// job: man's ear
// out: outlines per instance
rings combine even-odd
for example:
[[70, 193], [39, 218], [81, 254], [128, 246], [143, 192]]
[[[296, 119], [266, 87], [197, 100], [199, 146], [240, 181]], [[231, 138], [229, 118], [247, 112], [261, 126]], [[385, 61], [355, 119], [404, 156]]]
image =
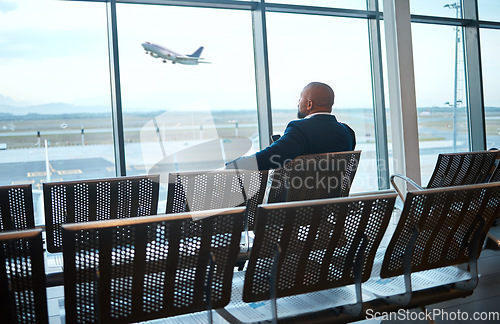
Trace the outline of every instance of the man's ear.
[[307, 109], [310, 110], [312, 109], [313, 105], [313, 103], [311, 99], [310, 98], [307, 102]]

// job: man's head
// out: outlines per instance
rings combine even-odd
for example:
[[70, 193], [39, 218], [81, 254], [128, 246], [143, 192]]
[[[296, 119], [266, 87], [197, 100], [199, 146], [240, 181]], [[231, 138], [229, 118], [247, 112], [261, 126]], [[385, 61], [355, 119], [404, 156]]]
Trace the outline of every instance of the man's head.
[[326, 84], [319, 82], [311, 82], [302, 90], [299, 101], [298, 106], [298, 110], [297, 117], [302, 119], [311, 114], [319, 112], [326, 112], [331, 113], [334, 100], [334, 93], [330, 86]]

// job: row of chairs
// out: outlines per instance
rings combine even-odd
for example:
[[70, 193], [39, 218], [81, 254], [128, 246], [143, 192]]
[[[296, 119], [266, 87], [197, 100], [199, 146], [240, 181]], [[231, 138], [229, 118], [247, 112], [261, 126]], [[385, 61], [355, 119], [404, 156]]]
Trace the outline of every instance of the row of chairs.
[[[245, 207], [144, 217], [66, 224], [62, 226], [64, 265], [64, 299], [66, 323], [92, 322], [115, 323], [134, 322], [175, 316], [185, 314], [186, 322], [210, 322], [214, 309], [230, 323], [273, 320], [301, 322], [317, 318], [346, 322], [364, 318], [370, 308], [372, 312], [411, 308], [471, 294], [477, 283], [477, 259], [481, 251], [481, 244], [492, 223], [500, 215], [500, 182], [454, 187], [411, 191], [407, 195], [398, 223], [392, 233], [388, 227], [394, 208], [396, 193], [260, 205], [257, 210], [255, 236], [246, 272], [233, 272], [238, 257]], [[1, 313], [18, 323], [47, 322], [41, 229], [0, 233], [0, 261], [6, 267], [0, 267], [1, 299]], [[384, 233], [390, 236], [389, 244], [379, 249]]]
[[[500, 165], [496, 165], [496, 160], [500, 159], [500, 151], [496, 149], [485, 151], [439, 154], [433, 173], [426, 187], [428, 189], [490, 182], [500, 181]], [[402, 200], [405, 200], [395, 180], [399, 178], [405, 181], [418, 190], [424, 189], [410, 178], [399, 174], [393, 174], [390, 179], [391, 183], [399, 195]]]
[[[434, 171], [426, 187], [427, 189], [434, 188], [438, 188], [490, 182], [500, 182], [500, 152], [497, 148], [486, 151], [439, 154], [437, 162]], [[424, 188], [415, 183], [412, 179], [399, 174], [391, 175], [390, 182], [402, 200], [404, 201], [403, 195], [395, 180], [399, 178], [410, 184], [414, 188], [418, 190], [423, 190]], [[489, 232], [488, 234], [487, 246], [494, 249], [500, 249], [500, 239]]]
[[[45, 183], [43, 188], [46, 222], [48, 226], [56, 227], [67, 222], [77, 222], [156, 214], [159, 191], [159, 175], [126, 177], [95, 180], [85, 180]], [[165, 213], [173, 213], [231, 207], [245, 204], [248, 199], [252, 199], [252, 207], [263, 201], [268, 179], [268, 172], [252, 172], [242, 170], [232, 171], [169, 173], [167, 205]], [[300, 156], [287, 164], [284, 168], [272, 171], [266, 202], [271, 203], [347, 196], [359, 163], [360, 151]], [[434, 188], [479, 183], [483, 183], [490, 177], [489, 181], [500, 181], [500, 166], [491, 173], [499, 156], [499, 150], [490, 151], [440, 154], [427, 188]], [[34, 228], [33, 205], [30, 185], [0, 186], [0, 231]], [[293, 179], [304, 179], [309, 178], [314, 179], [328, 177], [335, 180], [335, 186], [316, 186], [313, 191], [303, 183], [294, 186]], [[403, 195], [396, 185], [394, 178], [402, 178], [418, 189], [423, 189], [409, 178], [399, 175], [392, 175], [391, 181], [403, 200]], [[252, 214], [249, 222], [253, 221]]]
[[[159, 175], [45, 183], [43, 189], [45, 222], [47, 233], [47, 247], [49, 252], [62, 252], [61, 225], [67, 223], [151, 215], [157, 214], [159, 191]], [[268, 181], [268, 172], [237, 170], [226, 171], [169, 173], [166, 213], [174, 213], [225, 208], [248, 205], [246, 220], [249, 228], [253, 228], [256, 208], [263, 201]], [[360, 151], [301, 156], [289, 163], [283, 168], [272, 172], [266, 202], [271, 203], [347, 196], [359, 162]], [[491, 174], [499, 151], [493, 151], [440, 154], [433, 174], [426, 188], [432, 188], [471, 184], [484, 182]], [[30, 184], [13, 186], [0, 187], [0, 231], [34, 228], [33, 204]], [[303, 179], [330, 179], [327, 185], [308, 187]], [[418, 189], [423, 189], [410, 179], [399, 175], [393, 175], [391, 181], [402, 199], [403, 195], [394, 181], [395, 177], [403, 178]], [[489, 181], [500, 181], [500, 167], [497, 167]], [[332, 178], [335, 185], [330, 187]], [[300, 180], [297, 185], [293, 180]]]
[[[176, 211], [179, 212], [200, 209], [211, 209], [221, 207], [225, 208], [231, 206], [215, 205], [211, 202], [211, 206], [206, 207], [206, 202], [201, 202], [199, 198], [195, 199], [195, 197], [213, 197], [207, 201], [216, 199], [223, 200], [224, 198], [219, 197], [214, 193], [218, 186], [213, 184], [221, 181], [220, 174], [225, 174], [225, 171], [222, 172], [217, 172], [213, 173], [214, 177], [210, 180], [206, 173], [192, 173], [190, 179], [188, 173], [187, 181], [184, 175], [178, 174], [171, 175], [171, 179], [169, 181], [169, 187], [172, 185], [176, 185], [178, 189], [177, 190], [180, 194], [176, 195], [180, 198], [181, 203], [178, 205], [184, 208], [184, 210]], [[90, 202], [84, 203], [80, 202], [80, 203], [71, 202], [71, 199], [75, 199], [75, 191], [78, 196], [82, 196], [86, 198], [80, 200], [85, 201], [88, 197], [93, 198], [93, 194], [88, 192], [88, 184], [75, 184], [76, 188], [71, 188], [69, 189], [60, 187], [55, 190], [56, 194], [56, 197], [63, 197], [63, 203], [59, 203], [59, 206], [53, 207], [49, 210], [62, 210], [68, 213], [68, 206], [70, 206], [70, 211], [74, 208], [78, 211], [80, 215], [83, 213], [80, 211], [87, 211], [91, 208], [95, 208], [95, 210], [110, 210], [105, 203], [97, 204], [92, 202], [97, 200], [90, 200]], [[127, 198], [127, 191], [129, 195], [133, 192], [133, 196], [137, 197], [141, 193], [138, 193], [137, 189], [132, 189], [133, 184], [124, 184], [120, 185], [106, 184], [104, 188], [129, 188], [129, 190], [121, 189], [121, 193], [108, 193], [108, 200], [111, 195], [111, 198], [112, 203], [119, 201], [121, 196], [122, 202], [116, 204], [121, 207], [115, 207], [114, 211], [123, 210], [144, 210], [144, 199], [140, 202], [131, 202], [130, 198]], [[252, 196], [253, 192], [249, 190], [250, 186], [249, 183], [245, 184], [244, 179], [251, 179], [252, 177], [251, 173], [246, 176], [243, 171], [240, 171], [236, 178], [233, 177], [232, 181], [227, 182], [227, 179], [224, 179], [223, 183], [232, 183], [233, 195], [245, 197], [247, 191]], [[288, 194], [293, 191], [294, 187], [289, 185], [291, 179], [295, 176], [300, 177], [300, 172], [293, 174], [293, 172], [302, 171], [304, 170], [305, 161], [311, 161], [310, 156], [309, 159], [303, 160], [299, 163], [295, 163], [295, 167], [289, 167], [287, 171], [288, 175], [285, 174], [284, 178], [288, 180], [288, 188], [284, 187], [287, 189], [292, 188], [287, 194], [285, 200], [294, 200], [289, 198], [292, 196]], [[488, 153], [484, 152], [477, 153], [454, 154], [460, 156], [460, 160], [471, 159], [477, 162], [471, 164], [478, 165], [477, 161], [483, 161], [476, 157], [478, 157], [480, 153], [484, 156], [492, 155], [492, 152]], [[466, 166], [463, 161], [457, 164], [457, 157], [447, 159], [450, 166], [445, 168], [449, 174], [451, 174], [449, 170], [455, 170], [451, 167], [454, 166], [456, 170], [463, 170]], [[252, 209], [255, 210], [259, 200], [258, 200], [252, 204], [254, 207], [245, 209], [246, 213], [243, 217], [243, 222], [250, 218], [248, 211]], [[93, 217], [95, 219], [83, 218], [80, 216], [80, 218], [75, 218], [76, 222], [85, 222], [93, 220], [106, 219], [106, 217], [102, 218]], [[11, 223], [18, 222], [15, 224], [23, 224], [23, 217], [13, 217], [14, 221]], [[189, 188], [197, 188], [201, 186], [205, 188], [203, 192], [196, 192], [195, 189], [191, 193]], [[488, 169], [488, 164], [483, 162], [481, 168], [473, 168], [481, 171]], [[434, 173], [438, 170], [443, 169], [442, 167], [438, 168], [440, 164], [439, 162], [442, 158], [441, 155], [438, 160], [438, 164]], [[68, 216], [63, 211], [61, 218], [65, 221], [67, 220]], [[26, 201], [30, 207], [33, 204], [29, 204], [31, 195], [27, 195]], [[499, 174], [498, 168], [490, 179], [494, 180], [495, 176]], [[99, 187], [99, 184], [90, 184], [90, 188], [95, 188]], [[19, 192], [10, 193], [11, 196], [19, 196]], [[61, 227], [64, 223], [59, 223], [59, 233], [61, 233]], [[10, 203], [9, 209], [16, 205], [16, 203]], [[219, 184], [219, 191], [226, 192], [227, 190], [222, 189]], [[124, 178], [116, 179], [118, 181], [123, 181], [127, 179]], [[169, 188], [169, 194], [176, 191]], [[44, 198], [50, 196], [44, 191]], [[2, 230], [4, 225], [9, 223], [7, 222], [2, 222]], [[100, 192], [103, 192], [103, 186], [101, 183]], [[122, 213], [123, 217], [128, 217], [126, 213]], [[236, 198], [243, 202], [246, 199]], [[258, 175], [257, 179], [262, 179], [264, 178]], [[468, 177], [471, 178], [478, 179], [481, 177]], [[489, 165], [489, 171], [492, 167], [492, 164]], [[2, 216], [6, 215], [7, 213], [2, 212]], [[352, 164], [348, 169], [353, 169]], [[154, 215], [156, 211], [149, 213]], [[62, 243], [62, 237], [58, 241]], [[260, 193], [263, 191], [261, 190], [256, 190]], [[47, 202], [45, 208], [47, 213]], [[278, 176], [273, 179], [280, 179]], [[494, 163], [494, 159], [489, 161]], [[112, 179], [107, 179], [104, 181], [109, 181]], [[153, 181], [153, 183], [158, 183], [158, 181]], [[169, 202], [174, 200], [169, 198]], [[120, 218], [111, 216], [110, 218]], [[266, 181], [261, 181], [261, 185], [263, 183]], [[194, 184], [194, 186], [188, 184], [190, 183]], [[143, 187], [148, 187], [147, 185], [143, 185]], [[240, 188], [235, 191], [234, 188]], [[340, 195], [346, 195], [344, 190], [344, 193]], [[219, 174], [216, 178], [215, 174]], [[303, 197], [300, 199], [308, 199]], [[251, 205], [247, 204], [247, 208]], [[466, 179], [466, 176], [461, 178]], [[339, 195], [338, 192], [334, 195]], [[156, 203], [151, 205], [156, 206]], [[317, 163], [313, 165], [320, 165]], [[180, 183], [182, 186], [178, 187]], [[222, 196], [227, 198], [229, 196]], [[70, 201], [68, 205], [67, 200]], [[448, 156], [454, 156], [453, 155], [446, 155]], [[458, 164], [460, 167], [456, 167]], [[351, 173], [351, 174], [353, 178], [353, 173]], [[463, 184], [462, 182], [457, 184]], [[123, 201], [125, 198], [125, 204]], [[101, 206], [100, 208], [95, 206]], [[58, 249], [61, 249], [60, 245]], [[131, 181], [131, 179], [126, 180]], [[96, 180], [95, 182], [100, 182]], [[64, 183], [59, 183], [60, 185]], [[89, 191], [96, 190], [93, 189]], [[477, 172], [475, 171], [471, 173]], [[270, 198], [271, 202], [272, 198]]]
[[[62, 251], [62, 238], [61, 225], [68, 223], [79, 223], [100, 220], [156, 215], [158, 211], [159, 187], [160, 180], [158, 175], [43, 183], [44, 212], [47, 237], [47, 251], [54, 253]], [[245, 220], [249, 228], [253, 228], [257, 205], [263, 202], [268, 182], [268, 172], [241, 170], [220, 170], [208, 172], [193, 172], [169, 173], [165, 214], [225, 208], [240, 206], [248, 206]], [[273, 171], [270, 181], [267, 202], [278, 202], [347, 196], [356, 171], [361, 151], [300, 156], [281, 169]], [[0, 231], [35, 228], [31, 185], [0, 186]], [[319, 187], [314, 190], [293, 183], [293, 179], [310, 178], [335, 177], [334, 183], [339, 185]]]

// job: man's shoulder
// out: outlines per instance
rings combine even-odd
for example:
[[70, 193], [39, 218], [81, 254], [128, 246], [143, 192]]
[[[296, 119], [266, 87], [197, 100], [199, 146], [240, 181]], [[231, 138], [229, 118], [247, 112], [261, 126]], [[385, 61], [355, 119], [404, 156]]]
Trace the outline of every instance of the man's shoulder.
[[313, 117], [300, 119], [293, 120], [288, 123], [288, 126], [294, 126], [311, 125], [321, 123], [339, 123], [334, 115], [320, 114], [322, 115], [311, 116]]

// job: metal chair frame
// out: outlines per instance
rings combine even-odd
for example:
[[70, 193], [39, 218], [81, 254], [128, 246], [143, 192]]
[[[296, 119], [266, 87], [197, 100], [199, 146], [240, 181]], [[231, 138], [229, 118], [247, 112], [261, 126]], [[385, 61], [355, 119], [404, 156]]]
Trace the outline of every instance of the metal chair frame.
[[32, 190], [32, 184], [25, 184], [21, 185], [0, 186], [0, 232], [6, 231], [31, 229], [35, 227]]
[[[391, 217], [396, 197], [396, 193], [349, 198], [339, 198], [263, 205], [259, 206], [255, 230], [255, 238], [244, 280], [243, 293], [233, 282], [233, 304], [220, 311], [221, 315], [227, 318], [239, 313], [234, 309], [243, 308], [247, 316], [255, 316], [255, 321], [277, 319], [282, 299], [297, 299], [291, 304], [298, 305], [308, 299], [308, 294], [330, 289], [324, 294], [330, 294], [334, 299], [346, 291], [342, 288], [348, 285], [354, 285], [351, 304], [339, 304], [337, 309], [355, 316], [361, 314], [363, 301], [361, 291], [361, 283], [369, 279], [376, 251]], [[253, 303], [271, 299], [271, 306], [267, 315], [263, 319], [260, 311], [253, 312], [251, 305], [240, 302]], [[291, 314], [282, 314], [281, 319]]]
[[61, 225], [69, 223], [79, 223], [100, 220], [156, 215], [158, 206], [159, 186], [159, 175], [124, 177], [103, 179], [71, 181], [44, 183], [43, 186], [45, 221], [47, 236], [47, 250], [53, 253], [62, 251], [62, 240]]
[[361, 151], [352, 151], [348, 152], [341, 152], [303, 155], [296, 158], [289, 162], [279, 169], [273, 170], [272, 177], [272, 181], [267, 202], [271, 203], [321, 199], [326, 198], [345, 197], [349, 195], [350, 188], [358, 167]]
[[239, 206], [248, 206], [246, 221], [249, 229], [253, 229], [257, 206], [263, 202], [268, 176], [268, 171], [234, 170], [218, 170], [212, 171], [170, 173], [168, 181], [167, 201], [166, 214], [194, 211], [209, 210], [224, 208], [231, 208]]
[[136, 322], [208, 310], [208, 322], [211, 322], [212, 308], [224, 307], [229, 301], [233, 270], [238, 254], [245, 207], [238, 208], [115, 220], [63, 225], [63, 241], [66, 321], [70, 323], [96, 322], [111, 323]]
[[[498, 150], [490, 150], [488, 151], [466, 152], [439, 154], [433, 173], [426, 188], [428, 189], [484, 183], [494, 167], [495, 160], [500, 153]], [[398, 193], [403, 202], [405, 197], [395, 182], [395, 178], [399, 178], [409, 183], [416, 189], [423, 190], [424, 188], [411, 179], [401, 174], [395, 174], [390, 176], [390, 181], [392, 185]]]
[[42, 236], [42, 229], [31, 229], [18, 231], [0, 233], [0, 313], [2, 317], [2, 323], [48, 323], [47, 296], [46, 291]]
[[[472, 185], [430, 189], [408, 192], [404, 207], [397, 226], [390, 242], [386, 250], [380, 273], [380, 278], [393, 278], [402, 275], [404, 280], [403, 294], [387, 295], [388, 301], [403, 305], [409, 305], [413, 294], [418, 289], [412, 285], [412, 274], [425, 272], [425, 277], [430, 278], [435, 275], [439, 278], [450, 277], [442, 282], [437, 281], [441, 286], [448, 285], [456, 289], [471, 291], [476, 287], [478, 279], [477, 268], [477, 259], [481, 250], [481, 243], [484, 239], [495, 218], [500, 214], [500, 183], [495, 184], [478, 184]], [[470, 272], [462, 271], [453, 267], [464, 263], [468, 264]], [[457, 273], [452, 276], [445, 275], [449, 271]], [[371, 292], [381, 294], [375, 287]], [[368, 287], [380, 286], [368, 284]], [[427, 289], [432, 287], [423, 287]]]

